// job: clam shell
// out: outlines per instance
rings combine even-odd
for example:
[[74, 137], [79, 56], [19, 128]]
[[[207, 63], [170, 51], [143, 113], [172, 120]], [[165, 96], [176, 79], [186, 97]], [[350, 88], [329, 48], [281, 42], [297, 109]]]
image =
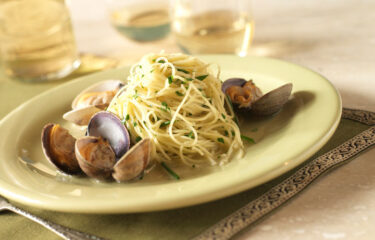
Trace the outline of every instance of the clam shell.
[[149, 139], [143, 139], [131, 148], [115, 165], [113, 169], [114, 171], [112, 175], [115, 180], [119, 182], [128, 181], [133, 179], [140, 175], [144, 170], [150, 162], [151, 156], [152, 141]]
[[[72, 104], [72, 109], [83, 108], [81, 107], [89, 106], [87, 105], [80, 105], [79, 101], [82, 95], [92, 92], [99, 92], [112, 91], [120, 89], [124, 84], [122, 81], [118, 80], [104, 80], [106, 81], [102, 81], [90, 86], [79, 93], [73, 101]], [[112, 99], [108, 99], [106, 102], [107, 106], [111, 100]]]
[[95, 136], [99, 137], [100, 136], [108, 140], [113, 149], [115, 153], [117, 158], [121, 158], [129, 149], [130, 145], [130, 139], [129, 134], [123, 123], [121, 121], [117, 116], [109, 112], [102, 111], [95, 114], [91, 119], [88, 125], [87, 131], [89, 136]]
[[266, 116], [274, 114], [281, 110], [284, 105], [288, 100], [291, 94], [293, 84], [289, 83], [288, 83], [269, 92], [261, 97], [252, 104], [250, 112], [253, 114], [260, 116]]
[[74, 109], [68, 112], [67, 112], [63, 115], [63, 119], [67, 120], [67, 121], [71, 122], [80, 126], [87, 126], [90, 120], [95, 113], [102, 111], [103, 110], [95, 106], [89, 106], [82, 108]]
[[[44, 153], [47, 159], [60, 170], [68, 174], [77, 174], [81, 172], [78, 162], [75, 156], [74, 147], [76, 141], [74, 137], [69, 134], [68, 130], [65, 129], [55, 124], [50, 123], [45, 125], [42, 131], [41, 137], [42, 147]], [[55, 127], [59, 128], [53, 132], [51, 131]]]
[[109, 143], [100, 137], [87, 136], [77, 140], [75, 146], [75, 151], [78, 162], [83, 172], [85, 172], [88, 176], [102, 180], [111, 178], [112, 170], [116, 162], [116, 158], [114, 153]]

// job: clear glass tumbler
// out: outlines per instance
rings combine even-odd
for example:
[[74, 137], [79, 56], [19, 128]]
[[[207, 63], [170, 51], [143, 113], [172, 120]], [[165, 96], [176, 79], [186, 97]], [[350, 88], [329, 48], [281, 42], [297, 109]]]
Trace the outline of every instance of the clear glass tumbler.
[[63, 1], [59, 0], [20, 0], [16, 1], [7, 1], [0, 4], [0, 47], [2, 63], [5, 73], [11, 77], [27, 81], [42, 81], [63, 78], [79, 67], [80, 63], [78, 56], [69, 13]]
[[249, 47], [252, 41], [254, 30], [254, 22], [252, 17], [251, 0], [185, 0], [170, 0], [171, 7], [172, 31], [178, 44], [184, 52], [192, 54], [208, 54], [215, 53], [236, 54], [240, 56], [247, 55]]
[[144, 42], [162, 39], [168, 35], [170, 31], [169, 4], [168, 0], [106, 0], [107, 5], [109, 10], [111, 23], [118, 32], [124, 36], [133, 40]]

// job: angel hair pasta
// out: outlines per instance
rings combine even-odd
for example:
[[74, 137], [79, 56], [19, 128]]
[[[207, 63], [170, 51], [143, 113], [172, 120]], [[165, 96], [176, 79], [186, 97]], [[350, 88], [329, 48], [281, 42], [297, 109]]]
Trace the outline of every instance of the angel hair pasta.
[[110, 104], [108, 111], [118, 115], [124, 122], [129, 131], [132, 141], [136, 142], [144, 138], [150, 138], [154, 143], [154, 148], [152, 152], [152, 158], [158, 162], [167, 161], [181, 161], [188, 165], [220, 165], [229, 161], [233, 156], [235, 152], [243, 152], [243, 145], [238, 127], [234, 120], [235, 116], [230, 103], [221, 90], [221, 81], [209, 72], [207, 64], [195, 57], [182, 54], [150, 54], [143, 57], [140, 62], [131, 67], [128, 84], [119, 91]]

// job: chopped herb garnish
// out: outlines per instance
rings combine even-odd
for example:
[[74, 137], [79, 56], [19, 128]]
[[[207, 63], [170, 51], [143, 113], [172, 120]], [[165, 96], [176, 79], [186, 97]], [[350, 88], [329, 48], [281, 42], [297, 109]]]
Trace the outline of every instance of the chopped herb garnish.
[[189, 71], [182, 69], [177, 68], [177, 70], [184, 73], [189, 74]]
[[165, 162], [161, 162], [161, 164], [168, 173], [177, 180], [181, 179], [180, 178], [179, 175], [178, 175], [171, 169], [167, 166]]
[[224, 139], [222, 138], [217, 138], [217, 141], [223, 143], [224, 143]]
[[168, 77], [168, 83], [171, 84], [173, 83], [173, 76], [172, 75]]
[[179, 96], [183, 96], [185, 95], [178, 91], [174, 92], [177, 93], [175, 94]]
[[128, 113], [125, 118], [125, 121], [128, 121], [130, 117]]
[[188, 81], [193, 81], [193, 78], [184, 78]]
[[188, 113], [188, 116], [192, 116], [192, 113]]
[[188, 133], [190, 134], [184, 135], [190, 138], [195, 139], [195, 137], [192, 131], [190, 132]]
[[141, 76], [143, 79], [144, 75], [144, 74], [142, 74]]
[[137, 122], [133, 122], [133, 126], [136, 127], [137, 126]]
[[138, 136], [136, 138], [136, 142], [140, 142], [138, 141], [142, 140], [142, 137]]
[[197, 167], [193, 164], [192, 167], [193, 168]]
[[233, 137], [234, 135], [235, 137], [235, 131], [232, 130], [231, 132]]
[[251, 138], [243, 135], [241, 135], [241, 139], [245, 140], [251, 143], [255, 143], [254, 139]]
[[152, 59], [152, 62], [155, 62], [156, 60], [157, 59]]
[[166, 121], [162, 123], [161, 122], [160, 127], [162, 127], [166, 126], [170, 124], [170, 121]]
[[226, 130], [225, 129], [224, 134], [225, 136], [229, 136], [229, 132]]
[[142, 65], [138, 65], [138, 67], [142, 69]]
[[201, 81], [202, 81], [209, 75], [203, 75], [201, 76], [197, 76], [196, 79], [197, 79]]
[[158, 61], [158, 63], [165, 63], [165, 61], [161, 59], [161, 60]]
[[162, 103], [163, 108], [160, 109], [164, 111], [166, 112], [170, 111], [170, 109], [167, 104], [166, 102], [162, 102], [161, 105]]
[[151, 73], [155, 70], [153, 69], [149, 72]]

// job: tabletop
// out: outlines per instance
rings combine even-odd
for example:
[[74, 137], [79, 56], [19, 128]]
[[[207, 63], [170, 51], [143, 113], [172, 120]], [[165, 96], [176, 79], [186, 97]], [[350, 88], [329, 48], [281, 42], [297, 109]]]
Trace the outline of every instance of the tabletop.
[[[330, 80], [340, 92], [345, 107], [375, 111], [375, 29], [375, 0], [334, 0], [324, 1], [320, 0], [296, 1], [262, 0], [264, 1], [253, 1], [253, 10], [255, 21], [255, 33], [250, 55], [274, 57], [303, 65], [321, 74]], [[252, 228], [241, 232], [237, 239], [352, 239], [372, 239], [375, 234], [375, 175], [374, 149], [362, 154], [354, 160], [316, 181], [304, 192]], [[121, 59], [121, 64], [125, 65], [134, 63], [143, 55], [149, 52], [157, 52], [164, 49], [169, 52], [181, 51], [176, 45], [172, 36], [155, 42], [141, 44], [124, 38], [111, 27], [103, 0], [73, 0], [69, 5], [79, 52], [90, 53]], [[39, 87], [41, 91], [49, 87]], [[6, 107], [4, 103], [0, 103], [0, 107]]]

